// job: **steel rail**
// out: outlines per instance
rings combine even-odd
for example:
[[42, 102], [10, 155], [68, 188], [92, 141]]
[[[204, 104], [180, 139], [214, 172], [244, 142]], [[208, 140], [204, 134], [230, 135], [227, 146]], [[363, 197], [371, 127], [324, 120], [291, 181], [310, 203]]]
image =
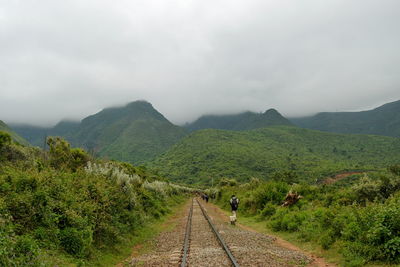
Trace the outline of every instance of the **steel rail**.
[[225, 251], [232, 263], [234, 267], [238, 267], [240, 266], [237, 262], [232, 253], [224, 241], [222, 237], [219, 233], [215, 226], [212, 224], [211, 220], [206, 212], [198, 200], [196, 199], [197, 202], [201, 209], [204, 216], [208, 222], [214, 233], [216, 235], [219, 242]]
[[186, 226], [185, 239], [184, 243], [182, 260], [180, 267], [185, 267], [187, 266], [187, 262], [189, 247], [191, 231], [192, 218], [193, 210], [193, 200], [192, 198], [192, 202], [188, 217], [187, 225]]

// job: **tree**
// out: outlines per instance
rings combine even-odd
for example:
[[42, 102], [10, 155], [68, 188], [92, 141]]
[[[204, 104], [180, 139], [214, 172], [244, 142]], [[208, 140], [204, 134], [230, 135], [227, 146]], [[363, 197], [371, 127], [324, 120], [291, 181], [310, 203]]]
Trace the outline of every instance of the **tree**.
[[10, 144], [12, 139], [11, 138], [10, 134], [9, 134], [6, 132], [0, 131], [0, 149], [4, 147], [5, 146]]
[[393, 165], [388, 168], [390, 172], [394, 174], [395, 175], [400, 176], [400, 164], [396, 164], [398, 165]]
[[84, 167], [89, 160], [89, 156], [84, 150], [79, 148], [75, 148], [71, 149], [69, 143], [65, 140], [59, 137], [50, 137], [46, 139], [49, 146], [50, 164], [53, 167], [58, 169], [67, 168], [71, 169], [72, 171], [76, 171], [80, 167]]
[[298, 174], [295, 171], [291, 170], [283, 170], [285, 171], [280, 171], [276, 172], [272, 175], [272, 179], [276, 181], [283, 181], [289, 184], [297, 183], [299, 180]]
[[8, 149], [3, 149], [11, 143], [11, 137], [8, 133], [1, 131], [0, 132], [0, 160], [6, 157], [7, 152], [5, 151]]

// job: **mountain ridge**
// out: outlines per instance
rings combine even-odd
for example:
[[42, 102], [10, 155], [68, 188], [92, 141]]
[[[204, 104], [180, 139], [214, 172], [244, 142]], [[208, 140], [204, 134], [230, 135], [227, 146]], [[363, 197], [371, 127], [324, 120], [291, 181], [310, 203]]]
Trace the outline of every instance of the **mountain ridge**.
[[61, 121], [52, 128], [28, 127], [15, 127], [15, 132], [24, 137], [33, 144], [39, 146], [44, 146], [44, 140], [46, 136], [54, 135], [64, 137], [74, 146], [82, 147], [89, 150], [93, 153], [102, 157], [131, 162], [135, 164], [142, 164], [152, 161], [158, 156], [165, 152], [190, 132], [207, 129], [217, 129], [243, 132], [267, 127], [284, 126], [298, 126], [305, 128], [329, 132], [371, 134], [394, 136], [400, 135], [400, 101], [391, 102], [371, 110], [359, 112], [319, 113], [314, 116], [289, 120], [284, 117], [275, 109], [269, 109], [262, 113], [257, 113], [249, 111], [230, 115], [209, 115], [203, 116], [182, 128], [173, 124], [152, 106], [149, 102], [141, 100], [128, 103], [124, 106], [107, 108], [85, 118], [81, 122]]
[[204, 115], [199, 118], [195, 121], [191, 123], [184, 125], [185, 128], [192, 132], [196, 130], [207, 129], [237, 130], [236, 131], [248, 130], [266, 127], [274, 125], [292, 125], [292, 123], [281, 115], [276, 109], [269, 109], [262, 113], [257, 113], [249, 111], [244, 112], [235, 114], [221, 115]]
[[400, 137], [400, 100], [388, 103], [387, 103], [376, 108], [370, 110], [355, 112], [324, 112], [318, 113], [312, 116], [297, 118], [290, 118], [290, 121], [295, 125], [304, 128], [332, 132], [341, 133], [372, 134], [396, 137]]

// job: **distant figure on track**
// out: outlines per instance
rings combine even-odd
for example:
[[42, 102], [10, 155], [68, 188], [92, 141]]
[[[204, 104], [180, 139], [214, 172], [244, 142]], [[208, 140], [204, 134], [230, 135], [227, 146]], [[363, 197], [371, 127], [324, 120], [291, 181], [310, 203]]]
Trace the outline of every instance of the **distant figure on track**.
[[237, 216], [237, 211], [239, 203], [239, 199], [234, 195], [233, 194], [230, 200], [230, 202], [232, 213], [234, 215], [230, 216], [230, 218], [231, 224], [235, 224]]
[[208, 203], [209, 197], [206, 193], [204, 196], [205, 201]]

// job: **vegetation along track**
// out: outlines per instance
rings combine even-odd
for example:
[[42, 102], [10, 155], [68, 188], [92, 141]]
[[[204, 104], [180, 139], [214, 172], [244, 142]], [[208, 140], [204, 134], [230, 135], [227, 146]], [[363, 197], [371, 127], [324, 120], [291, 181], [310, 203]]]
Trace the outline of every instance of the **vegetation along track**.
[[195, 266], [199, 266], [212, 264], [216, 264], [219, 266], [233, 266], [238, 267], [239, 265], [228, 247], [219, 233], [218, 230], [212, 222], [206, 211], [202, 206], [198, 200], [194, 201], [192, 200], [192, 204], [189, 212], [186, 229], [181, 263], [180, 267], [185, 267], [190, 265]]

